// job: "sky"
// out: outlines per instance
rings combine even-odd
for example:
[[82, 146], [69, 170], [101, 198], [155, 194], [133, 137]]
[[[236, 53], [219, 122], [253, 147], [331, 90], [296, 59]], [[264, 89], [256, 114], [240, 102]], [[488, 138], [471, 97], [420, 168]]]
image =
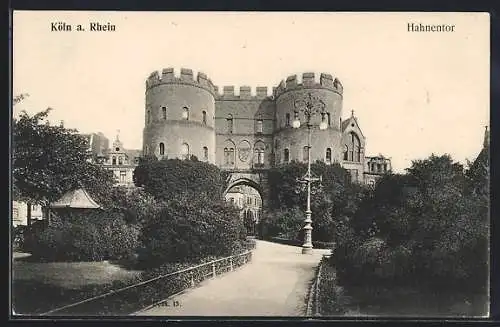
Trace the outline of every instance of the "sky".
[[[402, 172], [414, 160], [447, 153], [462, 163], [475, 158], [481, 149], [485, 126], [489, 125], [490, 63], [489, 32], [489, 15], [485, 13], [342, 13], [182, 12], [43, 12], [15, 11], [13, 17], [13, 94], [28, 93], [29, 97], [14, 108], [14, 116], [22, 110], [32, 114], [51, 106], [50, 122], [58, 123], [62, 119], [66, 127], [75, 128], [83, 133], [102, 132], [112, 141], [118, 132], [125, 148], [138, 149], [142, 147], [142, 134], [144, 125], [145, 81], [152, 71], [173, 67], [178, 75], [181, 67], [204, 72], [221, 90], [224, 85], [242, 86], [268, 86], [269, 90], [288, 76], [305, 72], [328, 73], [340, 79], [344, 88], [342, 117], [347, 118], [354, 111], [366, 140], [366, 155], [382, 154], [391, 158], [394, 172]], [[408, 32], [407, 23], [455, 25], [454, 32]], [[83, 26], [87, 31], [51, 32], [51, 24], [56, 22]], [[115, 32], [91, 32], [88, 27], [91, 22], [111, 23], [116, 26]]]

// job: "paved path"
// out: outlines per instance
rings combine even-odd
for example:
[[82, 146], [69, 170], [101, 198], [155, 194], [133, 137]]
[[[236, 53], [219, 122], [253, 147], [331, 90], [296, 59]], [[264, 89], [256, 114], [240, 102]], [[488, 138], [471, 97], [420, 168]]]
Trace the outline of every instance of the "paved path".
[[[314, 272], [323, 254], [328, 254], [329, 250], [315, 250], [312, 255], [301, 255], [301, 248], [262, 241], [257, 241], [257, 247], [253, 254], [252, 262], [234, 271], [203, 282], [195, 288], [167, 300], [164, 305], [160, 305], [145, 311], [137, 313], [137, 315], [162, 316], [305, 316], [306, 301], [310, 283], [314, 277]], [[173, 305], [178, 303], [178, 307]]]

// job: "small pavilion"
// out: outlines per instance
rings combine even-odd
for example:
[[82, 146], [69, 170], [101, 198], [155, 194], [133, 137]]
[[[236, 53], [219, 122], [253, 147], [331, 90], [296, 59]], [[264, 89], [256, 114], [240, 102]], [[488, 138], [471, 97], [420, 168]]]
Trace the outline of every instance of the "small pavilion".
[[[81, 215], [87, 213], [96, 209], [102, 209], [100, 205], [93, 199], [83, 187], [80, 187], [69, 191], [66, 193], [58, 200], [52, 203], [49, 207], [52, 212], [59, 216], [67, 216], [69, 217], [77, 215]], [[50, 221], [51, 215], [49, 211], [49, 223]]]

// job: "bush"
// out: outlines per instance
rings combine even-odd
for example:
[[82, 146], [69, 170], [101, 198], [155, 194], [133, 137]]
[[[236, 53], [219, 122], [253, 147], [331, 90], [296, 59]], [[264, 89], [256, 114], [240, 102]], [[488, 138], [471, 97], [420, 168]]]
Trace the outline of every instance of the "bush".
[[138, 226], [124, 223], [123, 214], [106, 211], [88, 211], [77, 213], [63, 213], [59, 216], [53, 218], [48, 226], [43, 230], [33, 235], [34, 245], [31, 250], [34, 257], [47, 260], [66, 261], [99, 261], [107, 259], [121, 259], [133, 256], [138, 246], [138, 239], [139, 231]]
[[246, 238], [246, 232], [239, 214], [235, 208], [228, 206], [223, 201], [211, 202], [201, 198], [186, 197], [182, 199], [176, 199], [163, 203], [159, 212], [146, 220], [140, 237], [143, 247], [139, 256], [141, 263], [146, 266], [155, 266], [170, 262], [184, 262], [198, 260], [208, 256], [224, 257], [230, 255], [241, 249]]
[[467, 170], [446, 156], [432, 156], [426, 160], [414, 161], [407, 175], [388, 175], [379, 180], [375, 189], [362, 202], [357, 212], [349, 219], [345, 219], [337, 224], [336, 232], [337, 248], [334, 256], [339, 278], [344, 282], [359, 284], [360, 280], [396, 285], [421, 286], [425, 285], [438, 289], [446, 288], [477, 291], [487, 290], [488, 270], [488, 198], [485, 197], [488, 180], [484, 175], [487, 171], [487, 159], [478, 157], [485, 162], [482, 167], [477, 161]]

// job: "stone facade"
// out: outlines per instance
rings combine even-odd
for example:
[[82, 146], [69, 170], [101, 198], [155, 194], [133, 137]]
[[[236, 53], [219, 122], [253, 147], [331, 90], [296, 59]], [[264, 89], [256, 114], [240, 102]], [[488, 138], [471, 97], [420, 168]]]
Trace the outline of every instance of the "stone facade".
[[365, 183], [369, 185], [374, 186], [377, 180], [382, 176], [392, 170], [390, 158], [387, 158], [381, 155], [377, 155], [379, 156], [367, 157], [365, 158], [366, 164], [366, 168], [364, 173], [364, 177]]
[[117, 135], [112, 147], [106, 151], [107, 154], [102, 163], [103, 167], [112, 171], [117, 182], [116, 186], [134, 187], [133, 176], [134, 171], [139, 162], [140, 157], [142, 154], [142, 150], [128, 150], [124, 148], [122, 143]]
[[[26, 202], [18, 201], [12, 201], [12, 224], [14, 227], [22, 225], [27, 225], [28, 207]], [[31, 205], [31, 216], [32, 222], [43, 219], [43, 208], [39, 205]]]
[[[269, 93], [267, 87], [257, 87], [254, 94], [250, 86], [241, 86], [236, 96], [234, 86], [224, 86], [221, 92], [204, 73], [199, 73], [195, 78], [191, 69], [180, 69], [180, 76], [176, 76], [172, 67], [159, 72], [153, 72], [146, 81], [145, 127], [143, 134], [143, 154], [153, 154], [160, 158], [186, 158], [194, 155], [200, 160], [215, 164], [223, 169], [235, 172], [254, 172], [293, 161], [307, 162], [307, 152], [308, 132], [303, 113], [295, 107], [295, 101], [311, 96], [324, 102], [324, 111], [311, 117], [312, 128], [311, 161], [321, 160], [329, 164], [339, 163], [350, 172], [354, 181], [366, 183], [365, 177], [369, 171], [365, 156], [365, 139], [354, 113], [347, 119], [342, 120], [343, 87], [340, 81], [328, 74], [303, 73], [301, 82], [296, 75], [289, 76]], [[293, 128], [292, 122], [295, 118], [301, 121], [300, 128]], [[323, 130], [318, 129], [320, 121], [327, 122], [327, 128]]]

